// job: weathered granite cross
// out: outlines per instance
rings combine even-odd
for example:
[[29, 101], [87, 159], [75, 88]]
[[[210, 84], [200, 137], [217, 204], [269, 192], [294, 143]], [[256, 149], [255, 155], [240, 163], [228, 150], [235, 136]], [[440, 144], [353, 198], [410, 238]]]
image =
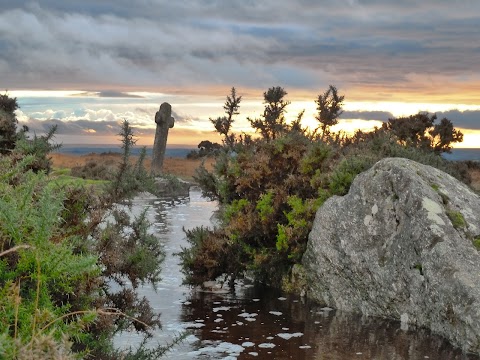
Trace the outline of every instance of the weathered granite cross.
[[174, 119], [171, 115], [172, 112], [171, 105], [165, 102], [161, 104], [159, 111], [156, 112], [155, 119], [156, 125], [157, 123], [153, 149], [152, 164], [152, 172], [155, 176], [161, 174], [164, 160], [167, 140], [169, 128], [172, 128], [174, 125]]

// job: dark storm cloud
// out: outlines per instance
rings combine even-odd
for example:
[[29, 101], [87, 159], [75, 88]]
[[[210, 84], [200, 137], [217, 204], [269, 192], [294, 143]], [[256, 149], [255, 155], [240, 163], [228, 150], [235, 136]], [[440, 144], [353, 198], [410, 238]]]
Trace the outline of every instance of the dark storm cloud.
[[169, 1], [165, 0], [113, 1], [22, 1], [0, 1], [0, 70], [4, 87], [14, 88], [29, 87], [39, 88], [52, 87], [98, 89], [173, 87], [243, 86], [264, 88], [273, 84], [309, 89], [322, 88], [332, 82], [341, 86], [380, 86], [391, 89], [402, 87], [415, 91], [413, 85], [438, 88], [438, 84], [427, 79], [440, 76], [460, 85], [478, 78], [478, 60], [480, 53], [480, 2], [468, 1], [456, 2], [453, 11], [451, 1], [366, 1], [344, 0], [332, 2], [303, 0], [296, 2], [284, 0], [248, 1], [204, 0]]
[[450, 110], [445, 112], [436, 112], [437, 117], [438, 121], [445, 117], [452, 121], [453, 125], [458, 128], [473, 129], [480, 130], [480, 110], [468, 110], [464, 111], [454, 110]]

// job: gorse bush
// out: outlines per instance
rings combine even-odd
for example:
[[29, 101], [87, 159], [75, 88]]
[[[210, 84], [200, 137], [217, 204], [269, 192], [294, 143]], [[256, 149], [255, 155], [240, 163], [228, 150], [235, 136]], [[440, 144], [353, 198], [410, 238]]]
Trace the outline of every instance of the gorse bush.
[[51, 167], [51, 159], [47, 156], [52, 150], [58, 149], [61, 145], [51, 143], [57, 129], [57, 125], [51, 127], [45, 135], [37, 136], [35, 133], [32, 139], [28, 138], [25, 131], [20, 132], [13, 151], [13, 155], [18, 158], [22, 158], [25, 156], [29, 155], [33, 156], [33, 160], [29, 166], [29, 169], [35, 172], [44, 171], [49, 174]]
[[64, 236], [60, 230], [63, 194], [47, 186], [47, 178], [43, 175], [25, 171], [35, 159], [28, 157], [16, 164], [12, 164], [12, 158], [1, 158], [2, 180], [0, 200], [0, 236], [2, 255], [0, 259], [0, 283], [2, 287], [0, 300], [3, 313], [0, 321], [2, 325], [2, 346], [10, 351], [2, 355], [8, 358], [16, 358], [16, 351], [28, 347], [32, 354], [39, 350], [36, 346], [43, 346], [41, 341], [37, 344], [38, 337], [50, 337], [59, 344], [63, 341], [62, 351], [71, 352], [63, 338], [68, 333], [78, 337], [82, 327], [93, 321], [91, 314], [78, 314], [74, 322], [57, 321], [71, 312], [71, 304], [64, 302], [61, 298], [72, 296], [76, 289], [77, 284], [99, 274], [100, 270], [95, 257], [87, 253], [74, 253], [74, 235]]
[[[155, 313], [147, 300], [138, 294], [138, 287], [145, 282], [156, 286], [159, 279], [159, 269], [164, 257], [163, 249], [155, 237], [148, 233], [148, 224], [145, 212], [133, 219], [117, 203], [139, 191], [151, 189], [153, 180], [143, 166], [144, 153], [136, 164], [129, 164], [129, 153], [134, 141], [132, 130], [126, 122], [122, 126], [121, 136], [124, 146], [123, 159], [112, 180], [100, 194], [82, 186], [61, 185], [49, 178], [45, 169], [37, 166], [39, 156], [44, 159], [53, 146], [47, 144], [53, 135], [53, 131], [40, 140], [24, 143], [20, 139], [10, 153], [0, 158], [0, 309], [0, 358], [17, 359], [66, 359], [75, 358], [116, 359], [126, 357], [135, 358], [136, 354], [145, 359], [153, 359], [166, 350], [161, 346], [148, 350], [141, 348], [122, 352], [114, 348], [112, 339], [115, 333], [127, 329], [134, 329], [148, 337], [160, 325], [159, 314]], [[29, 146], [41, 150], [31, 152]]]
[[290, 102], [285, 99], [287, 92], [279, 87], [270, 88], [264, 94], [265, 110], [259, 118], [249, 119], [252, 127], [261, 135], [255, 139], [245, 134], [236, 135], [231, 131], [234, 118], [239, 112], [241, 99], [233, 88], [224, 106], [227, 115], [212, 121], [215, 128], [223, 137], [223, 149], [218, 153], [213, 173], [200, 166], [196, 176], [204, 195], [219, 201], [221, 205], [220, 226], [214, 230], [200, 229], [187, 232], [187, 237], [192, 246], [180, 254], [187, 283], [196, 285], [224, 274], [234, 279], [249, 271], [258, 280], [276, 285], [285, 284], [284, 280], [294, 265], [300, 263], [316, 211], [329, 196], [346, 194], [356, 176], [384, 157], [404, 157], [437, 167], [467, 181], [466, 172], [440, 157], [439, 153], [450, 149], [451, 142], [461, 141], [462, 134], [453, 128], [450, 121], [446, 119], [435, 125], [435, 117], [421, 113], [408, 118], [390, 119], [386, 125], [369, 133], [359, 131], [352, 136], [330, 131], [342, 113], [343, 97], [333, 85], [316, 99], [318, 127], [312, 131], [301, 127], [302, 111], [292, 123], [287, 123], [285, 113]]
[[15, 112], [18, 108], [17, 98], [10, 98], [7, 93], [4, 94], [0, 95], [0, 154], [8, 154], [15, 146], [18, 136], [16, 128], [18, 121], [16, 117]]

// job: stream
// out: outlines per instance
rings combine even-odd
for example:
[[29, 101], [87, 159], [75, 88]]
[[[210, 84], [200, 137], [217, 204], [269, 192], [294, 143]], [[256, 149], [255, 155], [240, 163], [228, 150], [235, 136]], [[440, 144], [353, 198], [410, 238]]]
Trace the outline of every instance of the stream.
[[[165, 358], [178, 360], [189, 359], [314, 359], [318, 360], [369, 359], [433, 359], [437, 360], [480, 359], [476, 356], [463, 354], [443, 339], [424, 329], [409, 329], [398, 322], [341, 312], [313, 304], [298, 296], [289, 295], [267, 287], [244, 283], [236, 286], [234, 291], [217, 292], [213, 293], [197, 291], [182, 285], [182, 274], [178, 264], [179, 258], [173, 255], [188, 245], [182, 228], [190, 229], [199, 226], [211, 226], [210, 218], [217, 207], [216, 203], [204, 199], [198, 189], [191, 189], [190, 196], [186, 197], [135, 200], [132, 211], [138, 213], [148, 206], [148, 217], [153, 226], [152, 230], [165, 246], [166, 258], [161, 272], [162, 280], [155, 291], [151, 286], [145, 285], [140, 290], [140, 294], [148, 297], [155, 311], [161, 312], [162, 329], [154, 334], [152, 343], [167, 344], [186, 329], [190, 333], [184, 341], [169, 352]], [[116, 337], [116, 345], [123, 347], [135, 347], [142, 339], [135, 333], [125, 332]]]

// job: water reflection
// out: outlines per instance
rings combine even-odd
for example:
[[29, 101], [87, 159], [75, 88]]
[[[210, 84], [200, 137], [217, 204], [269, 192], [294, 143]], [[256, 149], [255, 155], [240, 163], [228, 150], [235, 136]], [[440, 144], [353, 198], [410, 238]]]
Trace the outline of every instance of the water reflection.
[[[372, 318], [338, 312], [306, 302], [300, 298], [283, 294], [273, 289], [257, 286], [238, 291], [242, 296], [201, 293], [192, 294], [182, 309], [181, 321], [187, 323], [199, 323], [204, 325], [193, 332], [200, 339], [197, 354], [209, 355], [204, 358], [221, 358], [229, 353], [223, 347], [224, 353], [213, 354], [212, 346], [224, 343], [238, 345], [247, 344], [239, 354], [234, 348], [230, 354], [240, 359], [254, 358], [259, 359], [390, 359], [479, 359], [474, 356], [463, 355], [461, 351], [450, 346], [444, 339], [432, 335], [426, 330], [405, 331], [401, 329], [400, 323], [376, 318]], [[208, 353], [201, 353], [201, 345], [210, 349]]]
[[[141, 288], [141, 294], [149, 298], [155, 310], [160, 312], [163, 329], [156, 334], [152, 342], [164, 344], [172, 340], [179, 332], [189, 329], [191, 334], [184, 343], [174, 349], [167, 357], [175, 360], [190, 359], [330, 359], [406, 359], [480, 359], [472, 355], [464, 355], [441, 338], [431, 335], [426, 329], [402, 331], [400, 323], [338, 312], [309, 303], [298, 297], [283, 294], [275, 290], [260, 286], [245, 285], [237, 287], [235, 292], [225, 293], [209, 293], [194, 291], [182, 285], [182, 277], [178, 263], [179, 259], [172, 255], [188, 244], [181, 229], [210, 224], [210, 217], [216, 209], [216, 203], [207, 201], [201, 197], [199, 191], [193, 190], [188, 198], [158, 199], [136, 202], [134, 211], [139, 212], [144, 206], [149, 206], [148, 217], [154, 224], [153, 230], [164, 244], [167, 255], [162, 272], [162, 280], [156, 292], [149, 286]], [[139, 344], [140, 339], [135, 333], [122, 333], [116, 343], [126, 346]]]

